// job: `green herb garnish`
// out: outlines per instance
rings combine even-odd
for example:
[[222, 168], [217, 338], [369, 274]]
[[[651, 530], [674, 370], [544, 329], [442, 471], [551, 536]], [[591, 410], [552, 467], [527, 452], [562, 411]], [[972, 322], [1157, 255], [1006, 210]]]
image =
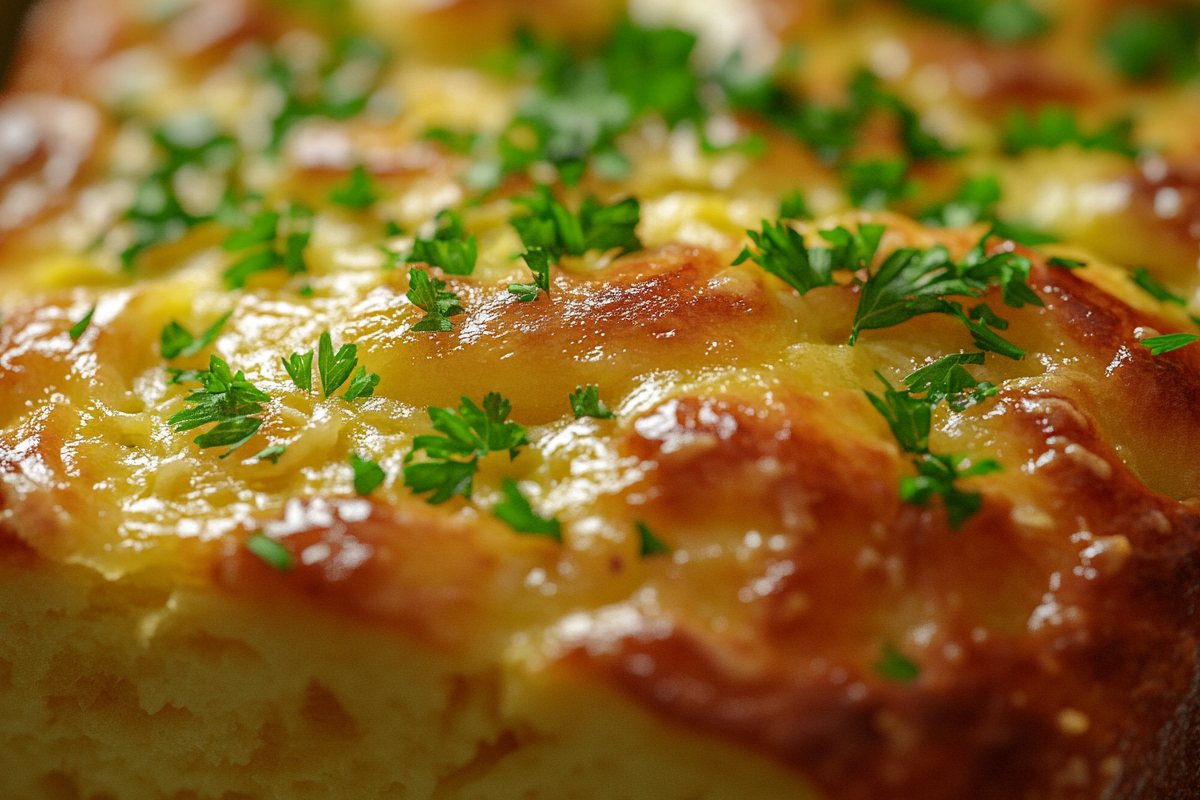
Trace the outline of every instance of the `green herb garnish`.
[[330, 202], [356, 210], [365, 210], [374, 204], [379, 198], [379, 194], [375, 187], [370, 175], [362, 164], [358, 164], [352, 170], [344, 183], [332, 189], [329, 194]]
[[973, 31], [987, 39], [999, 42], [1013, 42], [1027, 39], [1037, 36], [1045, 31], [1049, 23], [1048, 19], [1026, 0], [904, 0], [905, 4], [911, 8]]
[[639, 537], [639, 555], [644, 558], [661, 555], [671, 555], [672, 549], [656, 536], [645, 522], [638, 519], [635, 524]]
[[342, 397], [349, 402], [362, 397], [370, 397], [379, 381], [379, 376], [366, 374], [365, 367], [358, 366], [357, 345], [352, 343], [343, 344], [336, 352], [333, 350], [331, 334], [327, 331], [321, 334], [318, 345], [316, 358], [322, 393], [326, 397], [330, 397], [353, 375], [351, 385]]
[[[477, 471], [479, 459], [492, 452], [508, 451], [510, 458], [515, 458], [522, 446], [528, 444], [524, 427], [507, 420], [512, 405], [497, 393], [490, 393], [484, 399], [482, 408], [463, 395], [458, 409], [430, 407], [426, 410], [438, 435], [424, 435], [414, 438], [412, 451], [405, 457], [404, 483], [417, 494], [432, 493], [427, 502], [436, 504], [444, 502], [457, 494], [470, 498], [473, 477]], [[428, 460], [411, 464], [418, 453], [423, 453]]]
[[543, 247], [530, 247], [522, 256], [533, 273], [535, 280], [531, 283], [514, 283], [509, 285], [508, 292], [516, 296], [521, 302], [533, 302], [543, 290], [549, 297], [551, 291], [550, 278], [550, 272], [551, 262], [549, 253]]
[[598, 387], [594, 385], [576, 387], [575, 391], [568, 396], [575, 418], [590, 417], [597, 419], [611, 419], [616, 417], [600, 400]]
[[1142, 339], [1141, 344], [1149, 348], [1152, 356], [1157, 356], [1180, 349], [1200, 339], [1200, 335], [1181, 333], [1175, 333]]
[[915, 505], [927, 505], [934, 495], [941, 496], [951, 530], [958, 530], [964, 522], [982, 508], [982, 497], [980, 493], [962, 491], [955, 483], [958, 479], [990, 474], [1002, 471], [1002, 467], [994, 459], [983, 459], [971, 465], [968, 457], [930, 454], [926, 453], [913, 462], [919, 473], [916, 477], [906, 476], [901, 479], [900, 494], [902, 500]]
[[313, 215], [310, 210], [297, 204], [291, 204], [286, 214], [265, 210], [250, 218], [246, 227], [234, 232], [225, 240], [223, 247], [227, 252], [250, 251], [225, 271], [224, 278], [228, 288], [243, 288], [251, 275], [281, 267], [291, 276], [307, 271], [303, 253], [310, 239]]
[[132, 225], [135, 242], [121, 253], [122, 264], [128, 269], [145, 249], [154, 245], [176, 241], [196, 225], [216, 219], [221, 209], [187, 209], [175, 192], [176, 175], [187, 167], [228, 176], [240, 156], [236, 141], [231, 137], [217, 133], [210, 121], [196, 117], [181, 117], [159, 128], [154, 135], [155, 149], [160, 156], [157, 167], [138, 183], [133, 204], [123, 217]]
[[162, 330], [160, 338], [162, 356], [169, 360], [179, 357], [191, 356], [199, 353], [212, 344], [233, 312], [227, 312], [218, 319], [198, 336], [194, 336], [178, 323], [174, 321], [169, 322]]
[[211, 355], [209, 371], [177, 375], [179, 380], [193, 380], [202, 384], [202, 388], [194, 390], [184, 401], [193, 407], [172, 415], [167, 421], [179, 433], [213, 423], [217, 424], [193, 440], [202, 448], [230, 446], [220, 458], [225, 458], [251, 438], [260, 428], [262, 420], [253, 416], [263, 411], [262, 403], [270, 401], [270, 397], [246, 380], [242, 371], [233, 374], [228, 364], [219, 357]]
[[1046, 262], [1048, 266], [1061, 268], [1071, 270], [1082, 268], [1087, 266], [1086, 262], [1072, 259], [1068, 259], [1060, 257], [1050, 257]]
[[1136, 156], [1139, 149], [1131, 138], [1133, 126], [1131, 119], [1121, 119], [1091, 134], [1086, 134], [1081, 131], [1073, 111], [1057, 106], [1043, 107], [1032, 119], [1022, 109], [1014, 109], [1010, 112], [1003, 135], [1004, 148], [1007, 153], [1015, 155], [1033, 148], [1054, 149], [1071, 143], [1087, 150], [1106, 150], [1132, 157]]
[[558, 542], [562, 542], [561, 523], [555, 518], [545, 518], [536, 513], [527, 499], [522, 493], [516, 481], [506, 477], [501, 484], [501, 491], [504, 496], [502, 501], [493, 506], [492, 513], [498, 518], [506, 523], [518, 533], [543, 536], [550, 538]]
[[843, 182], [848, 198], [855, 207], [874, 210], [883, 210], [894, 202], [908, 198], [916, 192], [916, 187], [908, 178], [908, 161], [901, 159], [875, 160], [849, 163], [843, 166], [842, 171]]
[[454, 293], [445, 289], [446, 282], [430, 277], [425, 269], [414, 268], [409, 271], [410, 287], [406, 294], [407, 299], [417, 307], [425, 311], [425, 316], [409, 329], [418, 332], [446, 332], [454, 329], [454, 325], [449, 317], [465, 313], [460, 301]]
[[374, 461], [360, 457], [357, 453], [351, 452], [347, 458], [354, 472], [354, 486], [358, 495], [365, 496], [370, 494], [384, 482], [386, 476], [382, 468]]
[[510, 222], [518, 232], [526, 248], [543, 248], [555, 261], [566, 255], [580, 256], [591, 250], [606, 251], [618, 248], [625, 254], [642, 248], [635, 231], [640, 218], [640, 204], [635, 198], [629, 198], [609, 206], [602, 205], [590, 196], [584, 200], [578, 214], [574, 214], [556, 200], [549, 186], [540, 185], [534, 195], [515, 198], [514, 203], [525, 208], [529, 213], [513, 217]]
[[1122, 8], [1101, 36], [1099, 43], [1101, 52], [1115, 69], [1129, 80], [1142, 81], [1165, 75], [1178, 82], [1194, 77], [1200, 72], [1200, 10], [1194, 4], [1181, 2], [1161, 7], [1127, 5]]
[[475, 268], [477, 257], [477, 244], [475, 235], [466, 236], [461, 217], [453, 211], [444, 210], [437, 215], [437, 229], [431, 239], [416, 239], [412, 252], [406, 259], [407, 263], [423, 263], [441, 268], [445, 274], [464, 275], [471, 275]]
[[313, 387], [312, 378], [312, 367], [314, 356], [313, 350], [302, 354], [294, 353], [285, 358], [281, 359], [284, 367], [293, 382], [298, 388], [311, 391]]
[[928, 208], [918, 214], [917, 218], [926, 225], [953, 228], [965, 227], [980, 221], [993, 219], [996, 206], [1002, 197], [999, 182], [993, 174], [983, 176], [966, 178], [953, 198]]
[[887, 679], [899, 683], [912, 683], [919, 678], [921, 671], [917, 665], [889, 643], [883, 646], [881, 656], [875, 664], [875, 669], [878, 674]]
[[280, 572], [289, 572], [295, 568], [295, 562], [290, 552], [279, 542], [261, 533], [251, 533], [244, 542], [246, 549], [265, 563]]
[[93, 305], [78, 322], [74, 323], [68, 332], [69, 336], [72, 341], [76, 341], [82, 336], [84, 332], [90, 324], [96, 309]]
[[254, 460], [265, 460], [269, 461], [273, 464], [277, 464], [279, 460], [286, 451], [287, 445], [275, 445], [266, 448], [251, 458]]

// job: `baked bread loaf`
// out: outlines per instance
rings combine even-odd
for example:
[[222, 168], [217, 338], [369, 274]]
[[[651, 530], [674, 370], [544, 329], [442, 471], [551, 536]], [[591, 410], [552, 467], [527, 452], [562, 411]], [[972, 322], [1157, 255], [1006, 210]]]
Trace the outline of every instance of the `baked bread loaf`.
[[713, 0], [709, 2], [318, 0], [42, 0], [33, 13], [0, 110], [0, 791], [5, 800], [463, 799], [512, 800], [1185, 800], [1200, 796], [1200, 344], [1200, 96], [1197, 6], [1182, 3]]

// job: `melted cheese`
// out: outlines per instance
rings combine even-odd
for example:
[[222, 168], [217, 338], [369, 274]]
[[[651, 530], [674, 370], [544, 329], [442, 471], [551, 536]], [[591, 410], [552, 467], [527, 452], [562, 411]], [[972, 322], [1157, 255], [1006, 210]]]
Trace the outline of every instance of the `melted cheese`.
[[[1069, 88], [1083, 103], [1085, 124], [1141, 97], [1093, 63], [1079, 31], [1090, 30], [1090, 3], [1055, 3], [1066, 23], [1040, 45], [1006, 51], [865, 2], [850, 15], [770, 4], [719, 4], [727, 28], [690, 3], [636, 3], [638, 19], [677, 22], [705, 30], [701, 57], [728, 52], [732, 41], [812, 43], [799, 84], [827, 98], [865, 62], [969, 157], [928, 167], [920, 178], [946, 195], [963, 174], [998, 173], [1005, 196], [1000, 211], [1071, 238], [1050, 252], [1086, 259], [1075, 274], [1046, 266], [1043, 253], [1029, 282], [1046, 307], [1006, 310], [1008, 337], [1030, 353], [1022, 362], [990, 355], [975, 374], [1002, 389], [998, 399], [962, 412], [937, 411], [933, 451], [996, 459], [1004, 470], [965, 485], [984, 496], [984, 509], [957, 534], [939, 510], [900, 502], [898, 479], [912, 470], [865, 392], [970, 346], [962, 326], [942, 316], [866, 333], [847, 345], [858, 290], [831, 286], [800, 296], [750, 263], [733, 266], [746, 232], [799, 185], [822, 218], [801, 227], [814, 243], [821, 228], [879, 222], [888, 227], [883, 250], [942, 243], [962, 256], [983, 232], [927, 229], [898, 214], [850, 210], [834, 169], [768, 130], [769, 154], [706, 153], [695, 128], [643, 121], [622, 141], [632, 176], [615, 184], [590, 180], [568, 197], [636, 195], [644, 252], [568, 259], [554, 269], [551, 295], [524, 305], [505, 290], [526, 275], [506, 196], [464, 210], [465, 227], [479, 239], [479, 264], [471, 277], [442, 276], [464, 302], [455, 331], [413, 334], [406, 269], [385, 269], [379, 245], [410, 247], [412, 235], [381, 239], [384, 219], [427, 234], [438, 211], [460, 206], [472, 191], [459, 180], [469, 164], [420, 136], [428, 127], [500, 131], [521, 101], [520, 84], [466, 66], [508, 28], [518, 4], [481, 2], [441, 4], [361, 2], [355, 12], [405, 48], [386, 68], [365, 113], [348, 121], [307, 120], [286, 140], [280, 159], [265, 153], [263, 107], [280, 101], [252, 69], [268, 47], [304, 68], [330, 46], [310, 22], [250, 4], [191, 4], [158, 28], [138, 3], [101, 0], [48, 6], [0, 114], [0, 525], [45, 561], [84, 567], [120, 584], [141, 575], [191, 591], [260, 599], [296, 595], [358, 620], [395, 627], [402, 638], [457, 664], [505, 664], [517, 717], [566, 676], [608, 685], [669, 717], [792, 765], [832, 796], [852, 797], [892, 775], [896, 786], [931, 787], [933, 776], [967, 746], [938, 798], [984, 784], [966, 733], [988, 724], [986, 701], [1014, 692], [995, 724], [1054, 746], [1049, 765], [1013, 756], [1042, 786], [1084, 768], [1080, 791], [1137, 777], [1149, 768], [1161, 707], [1174, 707], [1184, 685], [1164, 677], [1142, 716], [1127, 709], [1139, 673], [1095, 678], [1080, 688], [1061, 676], [1095, 666], [1108, 615], [1130, 613], [1158, 632], [1127, 641], [1184, 659], [1187, 635], [1170, 603], [1148, 609], [1136, 599], [1146, 589], [1142, 566], [1164, 568], [1164, 536], [1195, 562], [1196, 513], [1183, 503], [1200, 496], [1200, 359], [1191, 349], [1154, 359], [1138, 340], [1154, 334], [1189, 329], [1186, 312], [1140, 291], [1123, 270], [1102, 261], [1141, 262], [1182, 293], [1200, 289], [1195, 275], [1197, 229], [1180, 228], [1184, 211], [1167, 165], [1189, 153], [1191, 139], [1178, 133], [1195, 88], [1165, 90], [1149, 98], [1138, 134], [1164, 147], [1140, 162], [1086, 150], [999, 155], [993, 100]], [[306, 274], [254, 275], [244, 290], [227, 290], [221, 275], [238, 257], [220, 249], [226, 230], [217, 222], [147, 251], [132, 274], [117, 256], [132, 239], [123, 217], [138, 180], [151, 170], [148, 133], [163, 119], [204, 108], [248, 149], [237, 179], [269, 204], [297, 198], [316, 207]], [[402, 485], [404, 458], [430, 428], [426, 408], [500, 391], [531, 443], [515, 458], [490, 454], [470, 498], [431, 507]], [[210, 350], [169, 366], [203, 370], [211, 351], [270, 395], [260, 431], [246, 447], [202, 450], [167, 420], [185, 407], [186, 387], [168, 382], [158, 332], [173, 319], [195, 332], [232, 313]], [[375, 397], [353, 403], [301, 390], [288, 379], [281, 358], [314, 349], [321, 333], [355, 344], [367, 370], [381, 375]], [[517, 535], [490, 513], [511, 477], [541, 514], [563, 522], [563, 543]], [[551, 3], [534, 21], [556, 35], [594, 38], [608, 23], [605, 4]], [[347, 170], [363, 162], [384, 197], [362, 212], [327, 201]], [[922, 664], [922, 683], [908, 692], [875, 671], [881, 643], [895, 643]], [[241, 545], [253, 531], [283, 542], [298, 561], [295, 573], [275, 574]], [[574, 419], [567, 395], [578, 385], [597, 385], [616, 420]], [[218, 172], [181, 177], [180, 195], [211, 209], [225, 188]], [[348, 455], [366, 456], [388, 475], [370, 499], [356, 497]], [[1132, 778], [1115, 767], [1115, 732], [1131, 726], [1140, 736]], [[672, 549], [671, 555], [642, 559], [636, 523], [645, 521]], [[65, 40], [53, 31], [65, 21], [94, 28], [92, 41]], [[251, 457], [271, 444], [288, 447], [276, 464]], [[96, 308], [79, 340], [67, 331]]]

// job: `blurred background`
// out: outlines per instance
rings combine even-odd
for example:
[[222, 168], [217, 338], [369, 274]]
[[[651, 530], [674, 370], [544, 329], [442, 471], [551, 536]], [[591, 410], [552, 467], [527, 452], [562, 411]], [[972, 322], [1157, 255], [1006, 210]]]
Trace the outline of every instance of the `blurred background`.
[[6, 74], [9, 61], [11, 57], [13, 48], [17, 40], [26, 9], [31, 5], [31, 0], [0, 0], [0, 71]]

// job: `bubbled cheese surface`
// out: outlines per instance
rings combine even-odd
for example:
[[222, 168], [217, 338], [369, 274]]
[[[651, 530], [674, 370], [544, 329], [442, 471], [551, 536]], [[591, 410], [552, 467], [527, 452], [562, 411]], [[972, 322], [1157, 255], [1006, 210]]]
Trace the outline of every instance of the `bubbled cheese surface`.
[[[1135, 797], [1147, 780], [1168, 787], [1196, 763], [1158, 738], [1195, 675], [1194, 626], [1182, 601], [1200, 570], [1200, 356], [1193, 347], [1153, 358], [1140, 339], [1194, 328], [1200, 212], [1194, 205], [1196, 87], [1128, 86], [1098, 62], [1091, 40], [1109, 4], [1059, 1], [1046, 10], [1064, 22], [1036, 43], [998, 47], [888, 4], [634, 2], [629, 11], [641, 25], [683, 25], [702, 34], [696, 59], [716, 64], [741, 45], [766, 58], [804, 44], [794, 88], [831, 103], [864, 64], [964, 157], [917, 166], [922, 193], [889, 211], [852, 209], [836, 169], [762, 121], [728, 114], [709, 126], [763, 137], [765, 152], [705, 149], [698, 129], [647, 116], [620, 139], [632, 170], [615, 182], [590, 173], [563, 200], [638, 198], [640, 251], [567, 257], [552, 269], [551, 293], [522, 304], [506, 287], [528, 279], [512, 200], [555, 173], [545, 164], [482, 195], [464, 177], [471, 160], [422, 135], [431, 128], [500, 133], [529, 91], [521, 78], [478, 67], [519, 21], [583, 47], [604, 37], [615, 12], [604, 3], [353, 3], [336, 24], [300, 4], [194, 3], [164, 11], [134, 0], [44, 2], [0, 113], [0, 169], [0, 530], [12, 549], [6, 661], [20, 665], [8, 684], [36, 693], [57, 679], [70, 699], [97, 669], [138, 697], [97, 689], [113, 709], [116, 753], [97, 748], [84, 702], [57, 725], [25, 705], [16, 734], [38, 785], [123, 797], [801, 797]], [[962, 258], [987, 230], [926, 228], [908, 216], [982, 171], [999, 177], [1000, 215], [1048, 230], [1067, 242], [1035, 252], [999, 238], [990, 247], [1029, 254], [1041, 307], [1002, 308], [1023, 361], [991, 355], [972, 374], [999, 387], [999, 397], [963, 411], [936, 410], [930, 449], [997, 460], [1003, 471], [963, 482], [983, 497], [982, 510], [954, 532], [939, 507], [903, 503], [896, 489], [911, 463], [865, 395], [973, 342], [961, 324], [935, 314], [849, 340], [859, 289], [839, 284], [800, 294], [737, 254], [790, 190], [801, 188], [817, 218], [797, 227], [815, 245], [822, 229], [884, 224], [882, 252], [941, 244]], [[222, 275], [240, 257], [221, 248], [230, 228], [214, 220], [141, 252], [130, 270], [119, 257], [136, 235], [124, 214], [154, 162], [153, 130], [200, 110], [243, 149], [237, 167], [182, 170], [172, 186], [191, 214], [210, 214], [232, 181], [272, 208], [299, 201], [315, 209], [304, 274], [268, 271], [231, 290]], [[471, 496], [432, 506], [403, 485], [405, 458], [430, 427], [427, 409], [500, 392], [530, 439], [520, 454], [484, 457]], [[306, 118], [271, 152], [271, 110], [283, 101], [258, 68], [272, 53], [304, 71], [324, 58], [343, 24], [393, 47], [364, 112], [346, 120]], [[166, 368], [203, 370], [214, 353], [269, 395], [255, 439], [226, 457], [169, 424], [189, 393]], [[408, 266], [391, 262], [453, 207], [480, 248], [472, 276], [440, 275], [466, 308], [450, 333], [416, 333]], [[997, 132], [1009, 104], [1071, 103], [1088, 129], [1136, 106], [1140, 158], [1069, 146], [1004, 155]], [[296, 387], [280, 359], [314, 349], [325, 330], [381, 379], [372, 397], [351, 402]], [[207, 756], [163, 756], [175, 779], [138, 760], [162, 708], [188, 709]], [[540, 515], [561, 520], [563, 542], [518, 534], [491, 513], [512, 478]], [[202, 657], [227, 681], [254, 687], [264, 701], [240, 718], [196, 688]], [[158, 339], [170, 321], [198, 332], [230, 313], [210, 349], [167, 362]], [[371, 174], [378, 200], [358, 211], [328, 200], [359, 163]], [[284, 543], [297, 568], [278, 573], [244, 547], [252, 533]], [[35, 646], [13, 644], [61, 606], [109, 627], [63, 622]], [[567, 395], [593, 384], [615, 419], [574, 418]], [[350, 453], [378, 462], [387, 479], [366, 499], [356, 494]], [[880, 653], [896, 646], [921, 667], [911, 685], [880, 674]], [[415, 721], [410, 733], [394, 732], [372, 706], [371, 686]], [[1148, 296], [1123, 268], [1144, 265], [1186, 305]], [[868, 129], [862, 155], [895, 153], [895, 131]], [[273, 701], [293, 739], [267, 760]], [[642, 556], [639, 522], [670, 546], [668, 555]], [[221, 752], [206, 723], [252, 732]], [[205, 637], [251, 643], [241, 673], [236, 649], [195, 644]], [[362, 747], [336, 758], [329, 747], [353, 728]], [[1079, 271], [1046, 265], [1051, 254], [1087, 261]], [[186, 680], [149, 689], [176, 662]], [[287, 446], [277, 462], [252, 457], [269, 446]], [[20, 735], [74, 743], [38, 749]], [[388, 735], [404, 742], [393, 770]], [[68, 331], [95, 308], [78, 339]], [[418, 765], [423, 739], [437, 755]]]

